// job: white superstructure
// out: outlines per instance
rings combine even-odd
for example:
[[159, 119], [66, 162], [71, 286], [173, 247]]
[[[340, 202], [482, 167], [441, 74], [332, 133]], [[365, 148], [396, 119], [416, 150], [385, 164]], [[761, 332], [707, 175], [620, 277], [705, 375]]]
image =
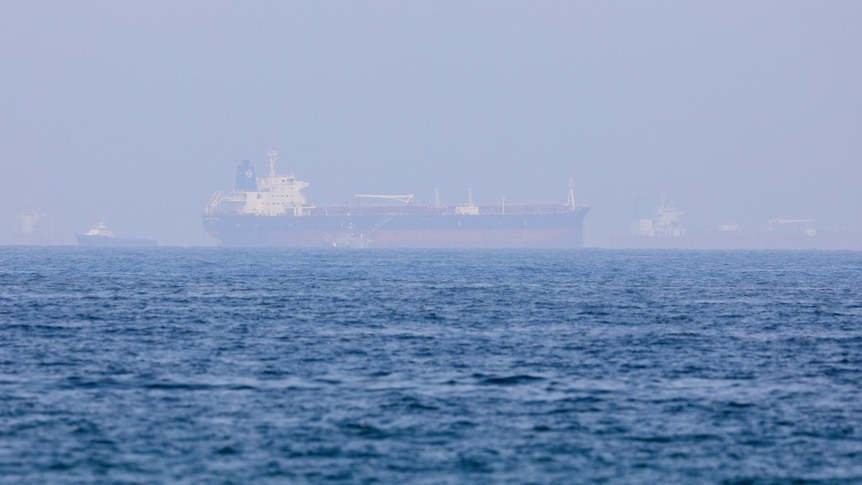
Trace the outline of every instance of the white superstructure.
[[113, 232], [109, 229], [107, 227], [104, 222], [104, 217], [99, 223], [85, 233], [84, 236], [95, 237], [114, 238], [115, 236]]
[[673, 205], [666, 202], [664, 195], [662, 195], [660, 205], [655, 211], [652, 218], [643, 218], [635, 220], [632, 229], [632, 234], [643, 237], [681, 237], [685, 235], [685, 229], [680, 222], [684, 213], [673, 206]]
[[306, 209], [310, 209], [314, 206], [308, 205], [302, 191], [311, 185], [307, 182], [298, 180], [293, 174], [277, 174], [275, 166], [277, 155], [276, 151], [270, 151], [268, 155], [269, 159], [269, 174], [265, 177], [257, 177], [256, 182], [256, 190], [250, 191], [236, 191], [224, 196], [219, 192], [215, 193], [207, 205], [206, 210], [208, 214], [214, 213], [217, 206], [224, 201], [239, 204], [237, 212], [243, 215], [278, 216], [283, 215], [290, 215], [299, 216], [306, 215]]

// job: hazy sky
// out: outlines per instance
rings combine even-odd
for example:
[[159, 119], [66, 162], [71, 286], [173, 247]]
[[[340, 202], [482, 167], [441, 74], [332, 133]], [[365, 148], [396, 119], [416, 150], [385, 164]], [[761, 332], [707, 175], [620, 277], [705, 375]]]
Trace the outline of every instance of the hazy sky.
[[690, 229], [729, 221], [754, 228], [775, 217], [817, 219], [817, 229], [862, 229], [862, 1], [432, 1], [307, 1], [34, 1], [0, 2], [0, 161], [0, 220], [0, 243], [11, 241], [16, 212], [31, 206], [48, 212], [68, 241], [104, 216], [118, 234], [151, 237], [166, 245], [214, 244], [201, 228], [203, 206], [215, 190], [231, 189], [236, 164], [248, 158], [264, 173], [267, 149], [279, 150], [281, 168], [311, 182], [306, 196], [316, 205], [347, 202], [357, 192], [414, 193], [418, 201], [432, 201], [437, 187], [444, 203], [463, 203], [471, 186], [475, 202], [565, 202], [567, 178], [575, 176], [578, 201], [594, 206], [587, 220], [587, 244], [603, 246], [627, 230], [640, 198], [656, 199], [663, 192], [685, 211]]

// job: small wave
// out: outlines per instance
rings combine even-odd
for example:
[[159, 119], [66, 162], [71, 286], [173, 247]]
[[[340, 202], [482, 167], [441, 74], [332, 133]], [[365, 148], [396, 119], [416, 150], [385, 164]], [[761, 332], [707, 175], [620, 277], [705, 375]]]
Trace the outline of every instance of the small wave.
[[517, 375], [501, 377], [487, 377], [480, 381], [481, 384], [490, 385], [508, 386], [532, 383], [546, 380], [545, 378], [541, 377], [523, 374], [525, 375]]
[[346, 434], [353, 436], [374, 439], [384, 439], [389, 437], [389, 433], [373, 425], [363, 422], [348, 422], [340, 424], [340, 429]]

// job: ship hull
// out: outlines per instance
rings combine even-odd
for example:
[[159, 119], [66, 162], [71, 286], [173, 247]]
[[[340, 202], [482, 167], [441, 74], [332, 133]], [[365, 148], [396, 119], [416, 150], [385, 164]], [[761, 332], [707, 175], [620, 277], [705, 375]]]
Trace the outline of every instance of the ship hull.
[[139, 238], [133, 238], [111, 237], [97, 235], [75, 234], [79, 246], [90, 247], [156, 247], [157, 245], [156, 241]]
[[585, 207], [574, 210], [540, 213], [472, 215], [446, 214], [369, 214], [344, 212], [336, 215], [286, 216], [220, 215], [208, 215], [204, 217], [204, 228], [224, 246], [316, 247], [327, 246], [343, 246], [389, 248], [578, 248], [583, 246], [583, 221], [589, 209]]
[[827, 231], [819, 232], [815, 235], [807, 235], [803, 233], [786, 233], [766, 231], [740, 231], [736, 232], [710, 231], [695, 232], [679, 237], [647, 237], [631, 236], [618, 239], [611, 246], [623, 249], [669, 249], [692, 250], [807, 250], [811, 249], [832, 250], [862, 250], [862, 238], [857, 234], [836, 233]]

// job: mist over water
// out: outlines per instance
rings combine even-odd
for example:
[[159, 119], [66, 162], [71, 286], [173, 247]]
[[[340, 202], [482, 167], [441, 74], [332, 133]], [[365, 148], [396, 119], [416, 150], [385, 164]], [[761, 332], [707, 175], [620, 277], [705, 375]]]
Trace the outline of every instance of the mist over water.
[[490, 251], [327, 251], [319, 250], [0, 248], [0, 416], [0, 483], [66, 482], [461, 483], [858, 483], [862, 478], [862, 374], [862, 296], [859, 286], [862, 258], [858, 252]]
[[432, 202], [437, 188], [444, 204], [464, 203], [470, 187], [477, 204], [565, 202], [568, 177], [575, 177], [578, 202], [594, 207], [587, 221], [587, 246], [610, 247], [628, 232], [643, 199], [653, 208], [662, 192], [684, 211], [689, 230], [713, 229], [720, 223], [761, 230], [771, 219], [812, 219], [819, 231], [862, 231], [857, 211], [862, 204], [859, 131], [862, 121], [859, 3], [850, 1], [811, 2], [795, 1], [725, 2], [719, 4], [555, 2], [527, 5], [522, 2], [319, 4], [204, 2], [150, 2], [135, 4], [84, 1], [75, 3], [11, 2], [0, 13], [0, 52], [4, 67], [0, 82], [0, 161], [0, 245], [17, 242], [16, 215], [28, 208], [46, 213], [53, 242], [68, 244], [102, 218], [121, 236], [153, 238], [165, 245], [214, 245], [201, 228], [202, 207], [215, 191], [230, 189], [236, 164], [247, 158], [262, 168], [267, 150], [279, 150], [281, 168], [311, 182], [309, 202], [320, 205], [350, 202], [354, 193], [415, 194], [417, 202]]
[[[278, 171], [311, 183], [305, 194], [310, 205], [345, 205], [359, 194], [413, 194], [417, 204], [480, 204], [564, 204], [572, 177], [577, 204], [592, 206], [585, 222], [585, 246], [614, 249], [633, 246], [822, 249], [861, 249], [862, 71], [862, 3], [850, 1], [671, 2], [516, 1], [327, 3], [198, 1], [82, 2], [5, 2], [0, 8], [0, 412], [0, 483], [76, 482], [519, 483], [617, 482], [622, 483], [862, 483], [862, 329], [862, 251], [378, 251], [225, 250], [203, 231], [202, 214], [214, 192], [232, 190], [237, 165], [246, 159], [265, 175], [268, 151], [278, 150]], [[8, 247], [19, 244], [75, 245], [74, 237], [103, 220], [118, 236], [158, 240], [159, 249]], [[631, 242], [633, 228], [645, 235], [685, 230], [687, 241]], [[662, 199], [681, 214], [678, 226], [657, 224], [654, 211]], [[762, 242], [771, 227], [800, 230], [789, 243]]]

